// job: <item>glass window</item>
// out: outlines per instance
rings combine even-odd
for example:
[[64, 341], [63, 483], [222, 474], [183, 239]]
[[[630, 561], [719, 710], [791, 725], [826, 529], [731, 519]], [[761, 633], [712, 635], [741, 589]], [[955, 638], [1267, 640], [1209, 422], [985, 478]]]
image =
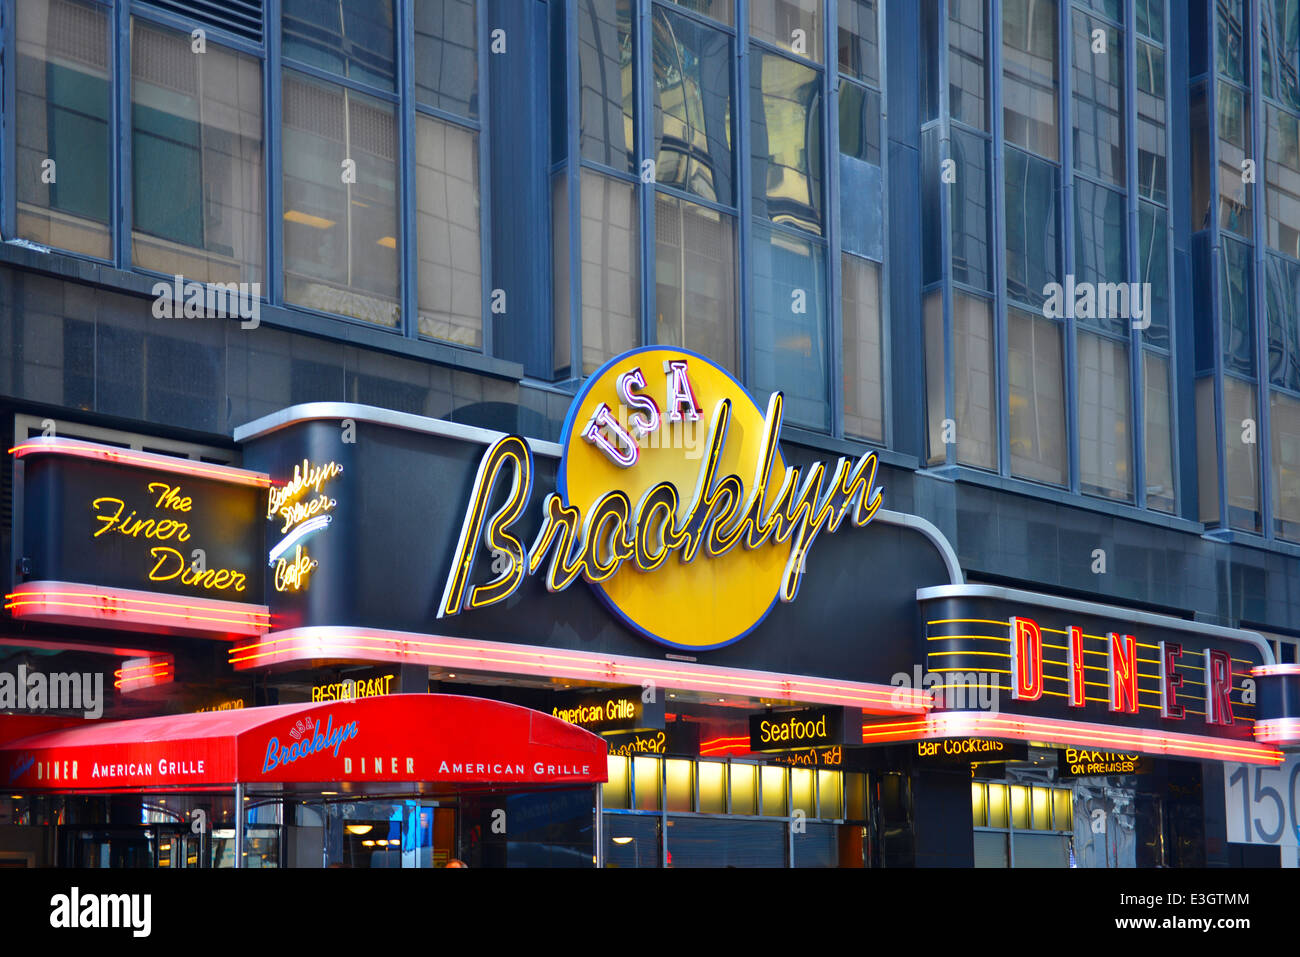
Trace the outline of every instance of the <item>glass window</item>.
[[1042, 156], [1056, 160], [1059, 152], [1057, 133], [1057, 9], [1055, 0], [1004, 0], [1002, 7], [1002, 35], [1004, 72], [1003, 123], [1006, 142], [1026, 148]]
[[1031, 824], [1033, 830], [1052, 830], [1051, 811], [1051, 789], [1046, 787], [1034, 786], [1031, 789]]
[[610, 868], [656, 868], [660, 866], [660, 819], [655, 815], [605, 814], [604, 818], [605, 828], [605, 867]]
[[657, 340], [661, 344], [682, 346], [707, 355], [729, 370], [736, 371], [737, 332], [735, 222], [731, 216], [660, 193], [655, 204], [656, 259], [655, 263]]
[[764, 816], [787, 816], [789, 812], [787, 805], [788, 777], [787, 768], [780, 766], [772, 766], [764, 765], [760, 772], [762, 795], [762, 812]]
[[925, 294], [923, 299], [928, 453], [927, 462], [932, 465], [946, 463], [948, 430], [946, 420], [948, 416], [946, 403], [944, 325], [942, 291], [935, 289]]
[[190, 35], [132, 20], [132, 118], [133, 210], [132, 261], [138, 266], [171, 275], [179, 274], [203, 282], [262, 282], [265, 240], [262, 129], [262, 77], [260, 60], [210, 44], [202, 55], [192, 52]]
[[1126, 242], [1127, 235], [1124, 194], [1077, 178], [1075, 193], [1075, 272], [1078, 283], [1090, 283], [1094, 298], [1089, 309], [1088, 287], [1076, 298], [1075, 315], [1080, 323], [1107, 330], [1119, 335], [1128, 335], [1132, 305], [1128, 301]]
[[414, 77], [416, 98], [419, 102], [473, 119], [478, 116], [477, 0], [414, 0]]
[[15, 139], [16, 221], [18, 236], [49, 246], [106, 260], [114, 255], [110, 225], [110, 95], [108, 12], [103, 8], [68, 0], [32, 0], [17, 5], [15, 30], [17, 51], [15, 62], [16, 119], [11, 129]]
[[1216, 34], [1215, 52], [1216, 68], [1219, 74], [1239, 82], [1248, 82], [1247, 71], [1247, 51], [1249, 42], [1245, 0], [1215, 0]]
[[1167, 173], [1165, 67], [1164, 51], [1159, 48], [1139, 41], [1137, 45], [1137, 130], [1138, 188], [1141, 196], [1162, 203], [1167, 202]]
[[1231, 376], [1224, 376], [1224, 390], [1225, 452], [1226, 456], [1229, 520], [1232, 527], [1254, 532], [1262, 531], [1259, 508], [1260, 482], [1258, 455], [1258, 441], [1251, 443], [1243, 440], [1247, 419], [1258, 423], [1257, 391], [1254, 385]]
[[635, 185], [584, 168], [581, 172], [581, 250], [582, 338], [584, 374], [590, 374], [607, 360], [640, 344], [639, 219]]
[[1010, 794], [1011, 816], [1011, 827], [1019, 829], [1027, 829], [1029, 825], [1028, 787], [1024, 785], [1009, 785], [1008, 790]]
[[706, 15], [728, 24], [733, 23], [734, 13], [734, 0], [668, 0], [683, 8]]
[[[1295, 0], [1261, 0], [1261, 64], [1264, 94], [1277, 99], [1291, 109], [1300, 109], [1300, 3]], [[1278, 80], [1274, 84], [1275, 73]]]
[[1173, 468], [1172, 402], [1169, 379], [1169, 359], [1146, 350], [1143, 354], [1144, 371], [1145, 478], [1147, 507], [1172, 514], [1176, 505]]
[[1256, 352], [1254, 314], [1254, 274], [1251, 247], [1243, 243], [1224, 239], [1220, 259], [1220, 315], [1223, 355], [1225, 369], [1253, 378], [1255, 374], [1255, 356]]
[[282, 53], [285, 58], [293, 59], [328, 72], [390, 91], [395, 89], [395, 44], [393, 0], [282, 0]]
[[953, 280], [987, 291], [991, 290], [990, 241], [992, 222], [989, 189], [989, 142], [980, 136], [953, 128], [950, 145], [955, 166], [955, 180], [950, 186], [951, 205], [950, 218], [951, 225], [952, 273]]
[[846, 82], [842, 84], [839, 100], [840, 223], [842, 248], [881, 261], [883, 257], [883, 209], [880, 149], [880, 95], [855, 84]]
[[1269, 382], [1300, 393], [1300, 265], [1270, 255], [1266, 257], [1266, 287], [1268, 332]]
[[779, 868], [786, 866], [788, 824], [780, 821], [753, 821], [681, 817], [668, 819], [667, 841], [668, 865], [677, 868], [746, 868], [750, 867]]
[[979, 782], [972, 782], [971, 786], [972, 794], [972, 810], [973, 826], [978, 827], [987, 826], [987, 813], [988, 815], [986, 785]]
[[728, 35], [656, 6], [653, 11], [654, 127], [657, 181], [725, 205], [733, 205], [731, 135], [731, 41]]
[[699, 813], [726, 814], [726, 764], [722, 762], [701, 760], [696, 763], [699, 791]]
[[687, 759], [665, 759], [666, 795], [665, 809], [669, 811], [690, 812], [694, 810], [694, 761]]
[[1292, 541], [1300, 541], [1300, 399], [1273, 390], [1271, 395], [1270, 416], [1274, 499], [1273, 503], [1275, 532], [1277, 536]]
[[949, 106], [951, 118], [981, 130], [987, 129], [987, 82], [985, 20], [985, 0], [950, 0], [948, 30]]
[[607, 808], [628, 808], [630, 797], [630, 758], [623, 756], [612, 756], [607, 756], [608, 781], [601, 785], [603, 797], [603, 806]]
[[1047, 284], [1060, 282], [1057, 200], [1059, 171], [1054, 165], [1016, 150], [1007, 150], [1005, 158], [1007, 293], [1012, 299], [1037, 307], [1045, 305], [1048, 293]]
[[420, 335], [475, 348], [482, 347], [482, 287], [478, 137], [474, 132], [417, 112], [416, 117], [416, 179], [418, 278], [418, 318]]
[[631, 0], [619, 0], [614, 4], [578, 3], [579, 29], [579, 58], [581, 113], [581, 150], [583, 157], [622, 171], [633, 171], [635, 163], [634, 145], [635, 99], [633, 77], [633, 42]]
[[830, 408], [828, 398], [825, 281], [825, 249], [819, 244], [755, 222], [753, 236], [754, 317], [752, 383], [755, 394], [764, 395], [777, 389], [784, 391], [786, 421], [821, 431], [829, 429]]
[[1126, 501], [1133, 498], [1131, 459], [1130, 369], [1127, 344], [1104, 337], [1081, 332], [1077, 337], [1079, 392], [1078, 408], [1080, 486], [1085, 493]]
[[880, 265], [844, 252], [842, 256], [842, 331], [844, 398], [844, 426], [846, 434], [879, 442], [884, 440], [882, 364]]
[[784, 48], [803, 57], [818, 62], [822, 62], [824, 7], [822, 0], [749, 0], [750, 36]]
[[283, 174], [285, 298], [289, 303], [390, 327], [399, 326], [397, 212], [396, 119], [393, 105], [286, 69], [283, 84]]
[[1014, 864], [1018, 868], [1064, 868], [1069, 866], [1069, 851], [1066, 837], [1052, 834], [1017, 833], [1012, 835]]
[[990, 827], [1005, 828], [1009, 827], [1008, 804], [1008, 789], [1006, 785], [1000, 784], [988, 784], [988, 823]]
[[879, 85], [879, 66], [877, 24], [877, 10], [874, 0], [838, 0], [838, 56], [839, 72], [874, 85]]
[[1011, 472], [1018, 477], [1064, 486], [1069, 479], [1066, 449], [1064, 370], [1061, 324], [1011, 307], [1008, 311], [1008, 375]]
[[992, 318], [990, 303], [986, 300], [954, 292], [953, 301], [955, 436], [958, 463], [989, 469], [997, 469], [996, 410]]
[[821, 76], [816, 70], [779, 55], [755, 51], [752, 63], [752, 119], [751, 138], [754, 190], [754, 216], [796, 227], [818, 234], [822, 233], [822, 189]]
[[[1073, 152], [1076, 171], [1121, 185], [1125, 183], [1124, 86], [1123, 42], [1120, 31], [1076, 9], [1072, 18], [1073, 41]], [[1100, 31], [1105, 40], [1104, 52], [1096, 52], [1093, 31]]]
[[1268, 247], [1294, 258], [1300, 258], [1300, 117], [1268, 105], [1267, 112], [1265, 173], [1266, 191], [1266, 226]]
[[1252, 185], [1245, 182], [1243, 175], [1245, 159], [1255, 160], [1250, 154], [1251, 144], [1249, 104], [1245, 92], [1224, 82], [1217, 85], [1219, 153], [1220, 227], [1248, 237], [1252, 234], [1251, 193]]
[[749, 763], [735, 762], [730, 765], [730, 776], [731, 813], [738, 815], [757, 815], [758, 773], [758, 765]]
[[1192, 208], [1191, 225], [1194, 232], [1213, 226], [1211, 202], [1212, 176], [1211, 136], [1207, 93], [1205, 83], [1198, 83], [1193, 86], [1189, 98], [1189, 124], [1190, 132], [1192, 187]]
[[[1216, 444], [1208, 441], [1198, 441], [1197, 448], [1198, 508], [1200, 521], [1209, 524], [1218, 524], [1220, 520], [1218, 501], [1220, 486], [1218, 472]], [[1197, 432], [1200, 436], [1216, 436], [1218, 428], [1215, 418], [1215, 384], [1213, 376], [1204, 376], [1197, 379], [1195, 385], [1195, 400]]]
[[634, 808], [638, 810], [660, 810], [662, 806], [661, 793], [661, 757], [652, 757], [636, 756], [632, 758], [633, 772]]
[[792, 813], [801, 811], [806, 818], [817, 818], [817, 811], [815, 797], [815, 783], [814, 770], [810, 768], [790, 768], [791, 781]]
[[1164, 6], [1165, 0], [1135, 0], [1135, 9], [1137, 29], [1139, 34], [1159, 43], [1164, 41]]
[[976, 831], [973, 836], [974, 852], [974, 867], [979, 868], [1009, 868], [1008, 839], [1009, 835], [1005, 833], [982, 831]]
[[1140, 280], [1147, 285], [1141, 288], [1142, 316], [1135, 307], [1132, 312], [1132, 318], [1140, 329], [1143, 323], [1149, 323], [1142, 333], [1144, 343], [1169, 348], [1169, 329], [1170, 299], [1168, 253], [1168, 214], [1166, 209], [1144, 202], [1139, 202], [1139, 240], [1138, 257]]

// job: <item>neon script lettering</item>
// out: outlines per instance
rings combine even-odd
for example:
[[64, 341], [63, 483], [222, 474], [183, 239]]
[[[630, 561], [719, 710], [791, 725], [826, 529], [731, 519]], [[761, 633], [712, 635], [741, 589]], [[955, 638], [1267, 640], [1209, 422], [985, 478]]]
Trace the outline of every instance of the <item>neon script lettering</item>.
[[272, 737], [268, 743], [262, 773], [268, 773], [276, 767], [296, 762], [300, 758], [307, 757], [327, 749], [332, 749], [333, 757], [338, 757], [341, 744], [358, 735], [358, 722], [352, 721], [336, 730], [332, 727], [332, 714], [327, 717], [327, 724], [323, 734], [318, 722], [311, 736], [295, 742], [290, 747], [282, 747], [277, 737]]

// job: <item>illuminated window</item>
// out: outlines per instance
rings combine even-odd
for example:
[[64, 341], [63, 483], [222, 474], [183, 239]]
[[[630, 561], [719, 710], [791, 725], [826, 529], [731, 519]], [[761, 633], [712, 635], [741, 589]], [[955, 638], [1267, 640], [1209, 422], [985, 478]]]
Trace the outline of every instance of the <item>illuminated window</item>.
[[1044, 785], [1005, 784], [973, 782], [972, 787], [973, 852], [975, 867], [1067, 867], [1073, 826], [1073, 791], [1069, 788], [1055, 788]]
[[699, 786], [699, 812], [704, 813], [721, 814], [726, 813], [727, 766], [724, 762], [700, 761], [697, 765], [697, 775]]
[[603, 806], [607, 808], [629, 808], [629, 791], [630, 777], [629, 758], [620, 756], [609, 756], [607, 760], [608, 772], [608, 781], [602, 785]]
[[730, 765], [731, 814], [753, 815], [757, 813], [757, 801], [758, 765], [737, 762]]
[[788, 776], [786, 768], [779, 766], [762, 766], [761, 771], [762, 801], [762, 815], [767, 816], [788, 816], [787, 799]]
[[818, 779], [820, 802], [820, 817], [833, 819], [844, 817], [844, 799], [843, 774], [837, 771], [825, 770], [818, 770]]
[[665, 805], [667, 811], [682, 811], [689, 812], [694, 810], [694, 762], [686, 759], [671, 759], [665, 761], [666, 783], [666, 796]]
[[638, 810], [659, 810], [661, 806], [660, 796], [661, 786], [661, 758], [637, 756], [633, 760], [634, 807]]
[[814, 788], [814, 773], [812, 769], [806, 768], [791, 768], [791, 775], [792, 811], [799, 811], [810, 818], [817, 816]]

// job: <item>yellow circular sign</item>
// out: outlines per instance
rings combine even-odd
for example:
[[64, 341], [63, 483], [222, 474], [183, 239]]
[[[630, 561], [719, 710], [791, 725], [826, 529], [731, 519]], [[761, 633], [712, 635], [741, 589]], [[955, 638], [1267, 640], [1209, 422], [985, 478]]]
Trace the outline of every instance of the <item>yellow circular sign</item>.
[[[597, 371], [574, 400], [564, 426], [558, 484], [561, 497], [585, 516], [595, 515], [597, 503], [613, 492], [625, 492], [633, 517], [640, 511], [644, 520], [626, 525], [660, 529], [658, 541], [647, 543], [647, 553], [661, 552], [660, 564], [628, 561], [594, 587], [632, 628], [663, 644], [692, 651], [718, 648], [742, 637], [759, 624], [778, 598], [792, 543], [767, 540], [752, 549], [737, 541], [711, 550], [710, 541], [741, 527], [745, 507], [759, 495], [758, 509], [765, 510], [785, 477], [786, 466], [773, 440], [766, 488], [760, 475], [767, 429], [765, 414], [727, 371], [695, 353], [667, 347], [647, 347], [619, 356]], [[681, 547], [667, 547], [666, 539], [686, 534]], [[676, 496], [658, 486], [671, 482]], [[595, 536], [608, 531], [599, 526], [590, 530]]]

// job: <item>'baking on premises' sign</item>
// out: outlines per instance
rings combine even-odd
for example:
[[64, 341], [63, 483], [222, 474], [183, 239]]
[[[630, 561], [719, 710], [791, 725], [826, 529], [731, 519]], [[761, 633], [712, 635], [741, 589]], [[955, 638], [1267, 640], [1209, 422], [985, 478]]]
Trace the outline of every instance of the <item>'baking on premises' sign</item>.
[[[523, 438], [508, 435], [493, 444], [482, 457], [438, 613], [442, 618], [507, 600], [529, 575], [543, 575], [549, 591], [560, 592], [583, 577], [627, 625], [651, 639], [678, 649], [705, 650], [733, 643], [758, 625], [777, 602], [795, 600], [809, 550], [820, 532], [835, 532], [847, 518], [857, 527], [869, 523], [882, 503], [875, 453], [802, 467], [785, 465], [779, 446], [783, 404], [782, 393], [772, 393], [765, 413], [729, 373], [703, 357], [679, 349], [648, 347], [612, 359], [591, 377], [571, 405], [563, 430], [557, 490], [544, 498], [541, 530], [529, 545], [515, 531], [531, 495], [534, 469], [531, 450]], [[472, 569], [485, 548], [494, 558], [495, 578], [475, 584]], [[505, 495], [505, 504], [489, 515], [489, 503]]]

